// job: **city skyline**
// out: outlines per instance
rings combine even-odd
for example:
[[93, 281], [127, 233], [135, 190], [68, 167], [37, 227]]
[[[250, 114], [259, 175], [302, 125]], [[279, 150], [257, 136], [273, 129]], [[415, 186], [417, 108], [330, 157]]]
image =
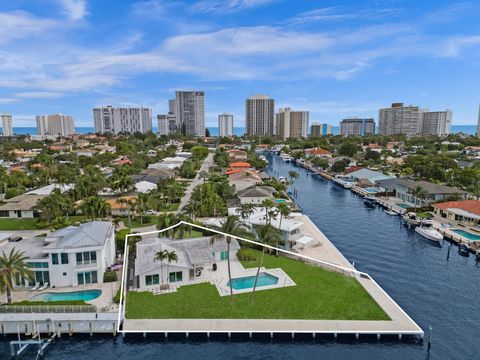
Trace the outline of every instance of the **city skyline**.
[[[0, 112], [12, 114], [16, 127], [34, 126], [37, 113], [70, 113], [76, 120], [77, 126], [93, 126], [91, 108], [110, 104], [117, 107], [151, 107], [153, 116], [168, 113], [168, 101], [171, 91], [200, 89], [208, 94], [205, 100], [205, 126], [216, 126], [218, 113], [228, 112], [234, 115], [237, 125], [243, 126], [245, 99], [257, 93], [267, 94], [276, 100], [276, 109], [288, 107], [310, 111], [310, 121], [337, 125], [344, 118], [373, 117], [378, 121], [378, 110], [394, 102], [417, 104], [430, 109], [452, 109], [454, 125], [475, 125], [477, 121], [478, 99], [474, 73], [478, 71], [480, 39], [475, 17], [480, 5], [473, 2], [421, 4], [412, 1], [364, 2], [361, 7], [350, 1], [328, 1], [316, 6], [308, 1], [287, 2], [282, 0], [165, 2], [161, 1], [121, 1], [114, 7], [87, 0], [43, 0], [37, 3], [20, 2], [0, 4], [0, 16], [5, 24], [1, 30], [2, 56], [0, 90]], [[109, 23], [102, 21], [108, 11]]]

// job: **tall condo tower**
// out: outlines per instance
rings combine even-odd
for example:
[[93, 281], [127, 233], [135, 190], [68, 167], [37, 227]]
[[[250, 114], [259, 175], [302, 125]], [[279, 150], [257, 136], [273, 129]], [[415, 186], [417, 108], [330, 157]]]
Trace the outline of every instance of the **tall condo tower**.
[[219, 131], [218, 136], [220, 137], [224, 137], [233, 136], [233, 114], [223, 113], [218, 116], [218, 127]]
[[250, 136], [274, 135], [274, 100], [268, 96], [259, 94], [251, 97], [246, 100], [245, 120], [246, 134]]
[[13, 136], [12, 121], [12, 116], [9, 114], [4, 113], [4, 114], [1, 115], [2, 122], [3, 136]]

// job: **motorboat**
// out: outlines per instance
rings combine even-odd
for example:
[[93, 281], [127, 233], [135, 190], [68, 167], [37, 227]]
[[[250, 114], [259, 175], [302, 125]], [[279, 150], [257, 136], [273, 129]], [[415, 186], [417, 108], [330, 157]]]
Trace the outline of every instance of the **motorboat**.
[[391, 210], [384, 210], [385, 213], [392, 216], [395, 216], [400, 215], [398, 213], [390, 209]]
[[419, 226], [415, 228], [415, 232], [416, 232], [423, 237], [432, 241], [438, 242], [442, 240], [443, 239], [443, 235], [434, 228], [431, 223], [427, 222], [421, 222], [420, 226]]
[[421, 224], [421, 219], [413, 212], [406, 212], [402, 217], [406, 224], [409, 225], [417, 226]]
[[347, 189], [350, 189], [352, 185], [350, 181], [347, 181], [345, 177], [341, 175], [337, 175], [331, 180], [335, 183]]
[[278, 179], [279, 182], [283, 184], [285, 184], [287, 182], [285, 177], [282, 176], [281, 175]]
[[470, 248], [468, 244], [462, 243], [458, 245], [460, 246], [459, 247], [458, 251], [460, 255], [465, 256], [469, 256], [470, 252]]
[[259, 158], [261, 160], [267, 163], [268, 163], [268, 162], [267, 158], [263, 155], [260, 155]]
[[288, 154], [281, 154], [280, 157], [283, 161], [287, 162], [291, 162], [292, 161], [292, 157]]
[[365, 206], [366, 205], [368, 207], [375, 207], [376, 203], [376, 198], [372, 196], [366, 195], [363, 200]]

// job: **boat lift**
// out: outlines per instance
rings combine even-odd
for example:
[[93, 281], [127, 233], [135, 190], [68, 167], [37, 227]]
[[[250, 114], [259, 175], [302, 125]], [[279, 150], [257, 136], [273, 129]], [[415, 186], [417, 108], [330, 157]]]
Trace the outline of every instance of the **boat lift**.
[[23, 340], [21, 339], [19, 326], [17, 325], [18, 340], [10, 341], [10, 349], [11, 357], [14, 358], [20, 355], [29, 348], [30, 345], [38, 346], [37, 354], [35, 358], [37, 360], [44, 356], [44, 352], [48, 345], [52, 343], [56, 336], [57, 335], [54, 327], [54, 323], [52, 319], [53, 334], [48, 339], [42, 339], [39, 329], [38, 324], [33, 320], [32, 338]]

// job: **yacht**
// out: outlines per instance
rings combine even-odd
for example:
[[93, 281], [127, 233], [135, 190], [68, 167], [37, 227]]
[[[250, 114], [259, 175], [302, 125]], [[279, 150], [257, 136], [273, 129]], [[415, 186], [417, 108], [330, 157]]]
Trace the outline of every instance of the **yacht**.
[[286, 182], [286, 178], [282, 176], [281, 175], [278, 179], [279, 182], [285, 184]]
[[470, 252], [470, 248], [468, 244], [462, 243], [460, 244], [459, 245], [459, 250], [458, 250], [460, 255], [465, 256], [469, 256]]
[[390, 210], [385, 209], [384, 212], [389, 215], [395, 216], [399, 215], [398, 213], [390, 209]]
[[427, 221], [421, 221], [420, 226], [419, 226], [415, 228], [415, 232], [427, 239], [437, 242], [441, 241], [443, 239], [443, 235], [435, 229], [434, 229], [432, 225], [431, 220]]
[[281, 154], [280, 157], [283, 161], [287, 162], [291, 162], [292, 161], [292, 157], [288, 154]]
[[260, 155], [259, 158], [261, 160], [267, 163], [268, 163], [268, 162], [267, 158], [263, 155]]
[[376, 203], [376, 198], [372, 196], [366, 195], [363, 200], [364, 204], [368, 207], [375, 207]]
[[412, 212], [407, 212], [402, 217], [406, 224], [410, 225], [417, 226], [421, 224], [421, 219], [418, 217], [417, 217], [416, 213]]
[[331, 180], [335, 183], [347, 189], [350, 189], [352, 185], [351, 186], [351, 182], [347, 181], [345, 177], [341, 175], [337, 175]]

